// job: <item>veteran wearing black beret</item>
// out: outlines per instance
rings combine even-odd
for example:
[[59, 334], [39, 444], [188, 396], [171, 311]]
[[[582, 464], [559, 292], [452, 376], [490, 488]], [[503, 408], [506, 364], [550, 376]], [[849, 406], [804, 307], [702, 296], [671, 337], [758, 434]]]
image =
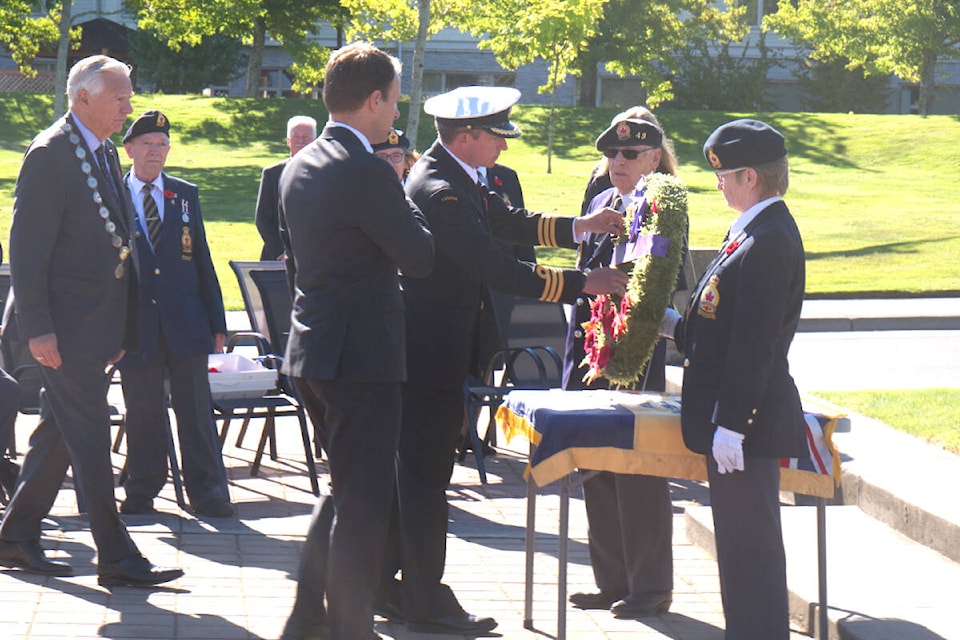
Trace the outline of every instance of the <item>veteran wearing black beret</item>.
[[783, 135], [767, 124], [754, 119], [741, 119], [719, 126], [704, 143], [703, 154], [717, 175], [718, 187], [730, 207], [738, 212], [721, 249], [694, 290], [687, 313], [682, 317], [668, 309], [661, 332], [674, 340], [685, 357], [682, 397], [682, 431], [687, 448], [706, 456], [726, 625], [726, 640], [788, 640], [789, 630], [784, 550], [780, 527], [779, 488], [780, 458], [808, 458], [804, 420], [799, 395], [788, 368], [787, 354], [799, 321], [805, 281], [804, 249], [796, 223], [783, 200], [788, 184], [789, 168]]
[[127, 469], [121, 513], [129, 514], [155, 513], [154, 503], [168, 476], [167, 445], [167, 409], [163, 381], [169, 380], [171, 406], [175, 412], [185, 488], [193, 511], [200, 516], [227, 517], [233, 514], [218, 438], [213, 419], [207, 368], [207, 354], [221, 352], [226, 341], [226, 322], [221, 289], [208, 247], [197, 186], [163, 171], [170, 149], [170, 121], [161, 111], [149, 109], [137, 118], [123, 136], [124, 149], [134, 165], [123, 179], [133, 200], [138, 230], [135, 240], [140, 259], [139, 280], [139, 307], [140, 341], [138, 349], [127, 353], [119, 364], [126, 407]]
[[416, 152], [411, 150], [411, 143], [408, 137], [401, 131], [391, 129], [385, 141], [371, 145], [374, 155], [388, 162], [396, 173], [399, 179], [403, 182], [413, 164], [419, 156]]

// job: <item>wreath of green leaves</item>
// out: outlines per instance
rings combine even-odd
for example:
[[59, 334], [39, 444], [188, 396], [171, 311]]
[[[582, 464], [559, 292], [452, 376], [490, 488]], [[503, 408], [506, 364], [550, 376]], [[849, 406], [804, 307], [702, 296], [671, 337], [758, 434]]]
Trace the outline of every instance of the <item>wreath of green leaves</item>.
[[[634, 262], [625, 296], [626, 302], [616, 296], [599, 296], [594, 302], [598, 310], [611, 303], [625, 319], [615, 338], [608, 323], [597, 322], [596, 317], [584, 325], [587, 330], [596, 332], [592, 340], [593, 348], [588, 350], [585, 361], [590, 367], [587, 378], [606, 377], [613, 385], [628, 386], [634, 384], [647, 365], [659, 338], [659, 330], [664, 311], [671, 301], [686, 241], [688, 228], [688, 207], [687, 190], [679, 179], [667, 174], [655, 173], [647, 177], [647, 191], [648, 210], [640, 228], [639, 235], [656, 234], [669, 240], [664, 257], [647, 254]], [[603, 364], [597, 359], [608, 344], [609, 360]], [[627, 220], [626, 227], [630, 227], [632, 220]]]

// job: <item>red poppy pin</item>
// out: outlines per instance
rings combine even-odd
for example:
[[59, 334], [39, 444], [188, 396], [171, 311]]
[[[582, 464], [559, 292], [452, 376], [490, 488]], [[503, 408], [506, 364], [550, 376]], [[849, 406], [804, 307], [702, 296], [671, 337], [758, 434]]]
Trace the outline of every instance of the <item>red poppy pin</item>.
[[494, 184], [501, 187], [503, 186], [503, 183], [501, 179], [497, 176], [495, 176], [494, 179]]
[[739, 240], [733, 240], [726, 246], [725, 250], [725, 254], [729, 256], [734, 252], [735, 252], [739, 245]]
[[173, 192], [169, 190], [165, 190], [163, 194], [165, 198], [173, 200], [178, 196]]

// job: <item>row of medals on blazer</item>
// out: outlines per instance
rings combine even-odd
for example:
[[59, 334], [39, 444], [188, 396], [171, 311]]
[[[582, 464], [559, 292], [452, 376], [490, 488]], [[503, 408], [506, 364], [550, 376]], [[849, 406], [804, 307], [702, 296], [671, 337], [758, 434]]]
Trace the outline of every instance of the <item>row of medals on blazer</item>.
[[[115, 269], [114, 274], [117, 279], [121, 279], [124, 275], [125, 263], [131, 252], [129, 238], [125, 241], [117, 232], [116, 224], [110, 218], [110, 211], [104, 206], [102, 197], [98, 189], [98, 180], [91, 173], [92, 167], [87, 158], [87, 152], [81, 145], [79, 135], [73, 129], [70, 123], [65, 123], [62, 127], [63, 131], [69, 134], [69, 140], [75, 147], [75, 154], [81, 163], [81, 169], [87, 177], [86, 181], [92, 192], [92, 199], [99, 207], [99, 214], [103, 221], [105, 230], [110, 237], [112, 246], [117, 249], [120, 261]], [[109, 173], [110, 167], [103, 167], [104, 173]]]

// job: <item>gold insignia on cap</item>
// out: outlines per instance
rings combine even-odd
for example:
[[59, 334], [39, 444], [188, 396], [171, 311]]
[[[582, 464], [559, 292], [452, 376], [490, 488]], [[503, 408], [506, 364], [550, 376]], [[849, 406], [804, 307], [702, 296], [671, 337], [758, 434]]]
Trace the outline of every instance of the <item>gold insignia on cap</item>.
[[392, 145], [397, 145], [399, 142], [399, 137], [396, 131], [391, 129], [390, 133], [388, 135], [388, 143]]
[[707, 157], [709, 162], [714, 169], [722, 169], [722, 163], [720, 159], [717, 155], [712, 147], [707, 150]]
[[622, 141], [630, 138], [630, 128], [628, 123], [624, 121], [618, 124], [616, 131], [617, 138]]
[[166, 123], [166, 121], [165, 117], [162, 113], [158, 113], [157, 118], [156, 126], [160, 127], [164, 127]]

